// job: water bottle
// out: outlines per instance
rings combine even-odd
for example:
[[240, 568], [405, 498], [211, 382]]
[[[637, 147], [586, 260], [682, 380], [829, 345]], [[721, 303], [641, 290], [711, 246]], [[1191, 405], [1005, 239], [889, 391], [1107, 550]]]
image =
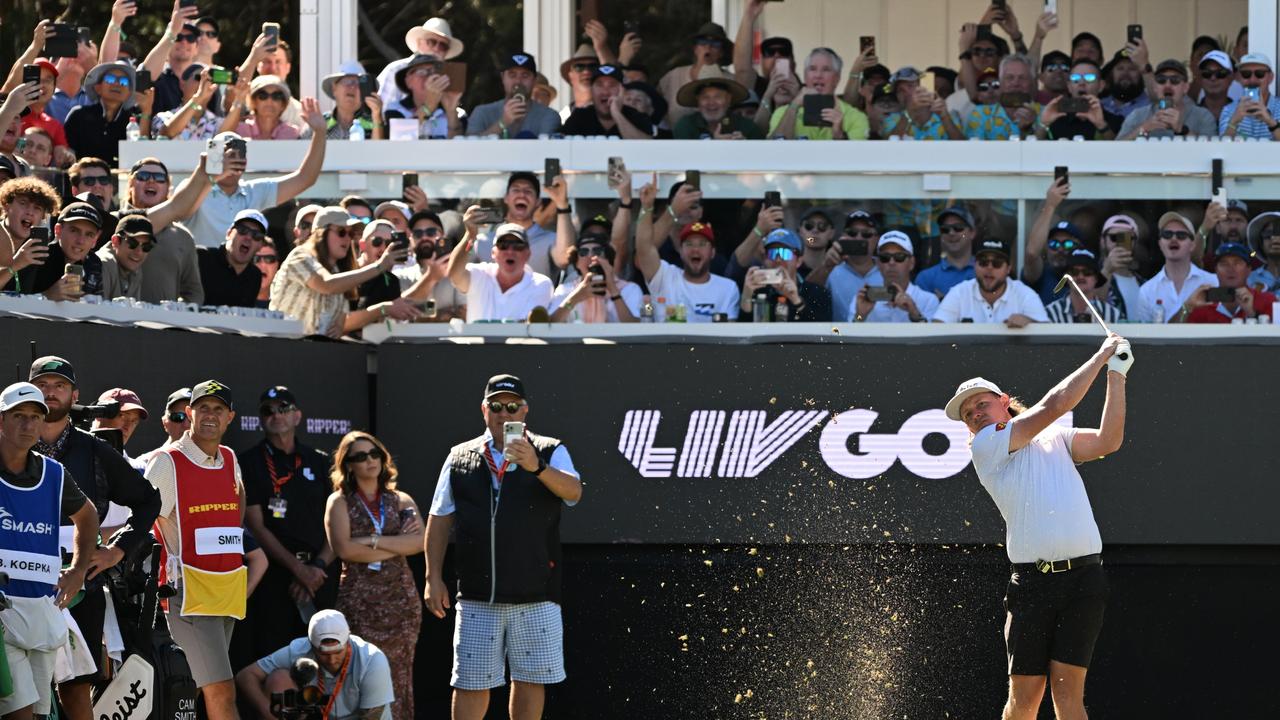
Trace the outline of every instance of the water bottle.
[[766, 293], [758, 293], [752, 299], [753, 322], [760, 323], [769, 321], [768, 312], [768, 298]]
[[351, 141], [362, 141], [366, 140], [366, 136], [364, 128], [358, 119], [354, 119], [348, 133], [348, 139]]
[[779, 298], [775, 308], [774, 322], [788, 322], [790, 319], [790, 310], [789, 305], [785, 298]]
[[1164, 310], [1162, 299], [1157, 299], [1156, 301], [1154, 322], [1159, 323], [1164, 323], [1168, 322]]
[[126, 137], [128, 141], [133, 142], [141, 140], [141, 129], [137, 117], [135, 116], [130, 118], [126, 128]]
[[654, 305], [649, 295], [645, 295], [643, 298], [643, 304], [641, 308], [640, 318], [640, 322], [645, 323], [651, 323], [655, 322], [655, 310]]

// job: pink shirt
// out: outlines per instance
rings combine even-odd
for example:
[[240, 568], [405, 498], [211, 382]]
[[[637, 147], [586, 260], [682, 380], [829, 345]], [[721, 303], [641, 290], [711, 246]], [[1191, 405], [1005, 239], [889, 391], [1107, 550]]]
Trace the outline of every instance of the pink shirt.
[[282, 140], [299, 139], [301, 135], [300, 130], [292, 125], [282, 122], [277, 125], [270, 137], [264, 137], [260, 135], [256, 122], [251, 119], [238, 124], [236, 133], [247, 139], [261, 139]]

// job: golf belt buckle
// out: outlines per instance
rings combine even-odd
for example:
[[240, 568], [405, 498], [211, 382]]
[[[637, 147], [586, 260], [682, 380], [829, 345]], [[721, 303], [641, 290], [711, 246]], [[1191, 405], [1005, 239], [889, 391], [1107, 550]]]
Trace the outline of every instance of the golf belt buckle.
[[1037, 569], [1044, 574], [1064, 572], [1071, 570], [1072, 568], [1070, 559], [1058, 561], [1051, 561], [1037, 560], [1035, 564]]

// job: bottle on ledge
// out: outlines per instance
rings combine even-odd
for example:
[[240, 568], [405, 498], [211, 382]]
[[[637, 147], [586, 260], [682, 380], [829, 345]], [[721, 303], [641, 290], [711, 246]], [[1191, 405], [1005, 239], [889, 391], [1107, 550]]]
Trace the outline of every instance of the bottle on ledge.
[[141, 130], [137, 116], [132, 116], [129, 121], [126, 128], [126, 137], [128, 141], [133, 142], [141, 140]]
[[366, 140], [365, 130], [358, 119], [354, 119], [348, 133], [348, 139], [351, 141], [362, 141]]

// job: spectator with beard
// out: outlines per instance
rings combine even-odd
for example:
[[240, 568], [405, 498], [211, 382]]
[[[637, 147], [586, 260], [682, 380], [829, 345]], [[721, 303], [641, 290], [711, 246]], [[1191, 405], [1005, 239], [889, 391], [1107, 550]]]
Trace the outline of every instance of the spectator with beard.
[[227, 230], [225, 245], [215, 248], [202, 247], [197, 249], [201, 282], [204, 290], [206, 304], [216, 306], [243, 307], [255, 307], [262, 280], [262, 274], [253, 261], [268, 230], [267, 220], [262, 214], [254, 210], [244, 210], [237, 214], [233, 224]]
[[400, 287], [405, 298], [414, 302], [421, 302], [433, 297], [436, 304], [436, 321], [446, 321], [456, 316], [461, 317], [465, 309], [466, 295], [455, 288], [447, 276], [447, 270], [450, 247], [441, 218], [429, 209], [414, 213], [409, 222], [409, 232], [413, 246], [415, 264], [408, 268], [399, 268], [394, 271], [400, 280]]
[[532, 98], [530, 92], [537, 75], [536, 59], [529, 53], [517, 52], [502, 56], [500, 74], [504, 95], [502, 99], [475, 107], [469, 118], [467, 135], [491, 135], [503, 138], [535, 138], [560, 132], [562, 124], [557, 113]]
[[1139, 137], [1170, 137], [1175, 135], [1185, 137], [1203, 136], [1214, 137], [1217, 133], [1216, 118], [1203, 108], [1196, 105], [1186, 94], [1189, 87], [1186, 67], [1176, 60], [1171, 59], [1160, 62], [1153, 78], [1157, 102], [1131, 110], [1118, 136], [1117, 140], [1130, 140]]
[[833, 247], [840, 259], [828, 276], [826, 286], [831, 294], [833, 319], [837, 322], [849, 322], [855, 298], [864, 285], [883, 285], [883, 278], [877, 265], [874, 250], [877, 246], [880, 233], [875, 220], [872, 215], [864, 210], [855, 210], [846, 215], [843, 232]]
[[1221, 116], [1222, 110], [1235, 99], [1231, 94], [1240, 92], [1233, 83], [1234, 73], [1234, 66], [1230, 57], [1219, 49], [1206, 53], [1196, 66], [1200, 89], [1197, 102], [1199, 106], [1208, 111], [1217, 121]]
[[416, 56], [431, 55], [444, 60], [454, 59], [462, 53], [465, 46], [462, 40], [453, 36], [448, 20], [437, 17], [431, 17], [423, 25], [413, 27], [406, 33], [405, 42], [411, 56], [389, 63], [377, 77], [380, 97], [385, 108], [391, 108], [400, 102], [405, 96], [405, 92], [395, 81], [397, 74], [406, 67]]
[[675, 139], [764, 139], [764, 133], [751, 121], [731, 113], [731, 108], [747, 98], [748, 91], [729, 74], [715, 66], [703, 66], [698, 78], [682, 87], [677, 95], [677, 101], [687, 107], [696, 107], [696, 112], [685, 115], [672, 130]]
[[60, 201], [54, 190], [46, 183], [35, 178], [18, 178], [7, 181], [0, 186], [0, 289], [22, 290], [14, 282], [18, 273], [26, 267], [46, 258], [47, 250], [42, 243], [30, 241], [31, 228], [44, 223], [47, 217], [59, 211]]
[[1101, 245], [1104, 260], [1102, 265], [1099, 297], [1116, 306], [1127, 319], [1134, 321], [1142, 305], [1140, 287], [1146, 279], [1136, 273], [1141, 261], [1137, 254], [1144, 246], [1139, 243], [1139, 229], [1133, 218], [1127, 215], [1115, 215], [1105, 221], [1102, 228]]
[[974, 220], [968, 210], [961, 206], [953, 206], [943, 210], [937, 217], [937, 225], [939, 230], [942, 259], [934, 265], [923, 270], [917, 276], [915, 282], [920, 289], [932, 293], [940, 300], [953, 287], [961, 282], [973, 279], [975, 275], [973, 249], [976, 238], [976, 230]]
[[909, 136], [917, 140], [933, 140], [964, 139], [964, 132], [961, 128], [959, 119], [947, 109], [946, 102], [929, 89], [919, 86], [920, 74], [915, 68], [905, 66], [890, 78], [904, 111], [885, 117], [883, 133], [887, 137], [897, 136], [904, 137]]
[[[77, 301], [84, 295], [102, 295], [102, 262], [93, 251], [102, 232], [102, 217], [89, 203], [75, 202], [63, 209], [54, 228], [55, 242], [48, 247], [48, 254], [41, 260], [28, 266], [19, 273], [19, 284], [23, 293], [30, 294], [40, 293], [50, 300], [61, 301]], [[64, 271], [67, 264], [79, 265], [83, 271], [80, 276], [69, 275]]]
[[[764, 258], [762, 267], [752, 267], [747, 271], [738, 307], [737, 321], [754, 322], [753, 302], [759, 295], [764, 294], [768, 318], [773, 321], [830, 322], [832, 318], [831, 295], [825, 288], [799, 278], [797, 272], [802, 244], [796, 233], [784, 228], [777, 228], [763, 237]], [[768, 282], [766, 271], [781, 270], [781, 280], [776, 283]], [[787, 309], [787, 317], [778, 317], [777, 306], [783, 302]]]
[[[769, 136], [791, 139], [801, 137], [813, 140], [866, 140], [868, 135], [868, 124], [866, 115], [836, 96], [843, 65], [843, 61], [837, 53], [829, 48], [820, 47], [811, 51], [805, 61], [804, 74], [804, 91], [785, 106], [778, 106], [771, 117]], [[805, 118], [803, 107], [803, 97], [810, 94], [832, 96], [834, 107], [823, 109], [821, 118]]]
[[1042, 139], [1072, 139], [1078, 136], [1088, 140], [1113, 140], [1123, 123], [1123, 118], [1107, 111], [1102, 107], [1098, 94], [1102, 86], [1099, 68], [1093, 60], [1078, 59], [1073, 63], [1069, 78], [1070, 88], [1069, 97], [1084, 98], [1089, 108], [1082, 112], [1066, 113], [1058, 109], [1065, 97], [1056, 98], [1042, 109], [1036, 135]]
[[1197, 289], [1184, 304], [1182, 313], [1187, 323], [1204, 323], [1223, 324], [1230, 323], [1237, 319], [1256, 319], [1260, 316], [1272, 317], [1275, 294], [1249, 286], [1247, 280], [1254, 254], [1245, 246], [1230, 241], [1220, 246], [1215, 266], [1217, 287], [1230, 289], [1234, 295], [1231, 300], [1223, 302], [1211, 302], [1206, 297], [1208, 288], [1204, 285]]
[[614, 267], [616, 255], [608, 234], [594, 230], [579, 235], [576, 248], [571, 252], [570, 263], [576, 269], [580, 279], [577, 283], [562, 282], [553, 293], [548, 307], [553, 322], [583, 322], [588, 323], [611, 322], [638, 322], [643, 301], [642, 291], [638, 285], [616, 278]]
[[1236, 199], [1232, 199], [1227, 202], [1226, 208], [1212, 200], [1206, 207], [1203, 222], [1197, 233], [1196, 247], [1193, 253], [1193, 261], [1205, 268], [1211, 267], [1218, 245], [1228, 242], [1243, 245], [1248, 245], [1249, 210], [1246, 202]]
[[1013, 54], [1005, 57], [1000, 63], [998, 79], [991, 71], [984, 71], [977, 85], [977, 105], [964, 124], [965, 136], [970, 139], [1004, 140], [1016, 134], [1020, 137], [1027, 137], [1034, 134], [1034, 125], [1042, 108], [1035, 101], [1013, 104], [1016, 100], [1012, 100], [1008, 108], [1003, 103], [1013, 94], [1019, 94], [1031, 99], [1034, 89], [1034, 81], [1030, 61], [1022, 54]]
[[566, 136], [606, 136], [627, 139], [653, 139], [652, 125], [647, 117], [622, 103], [622, 72], [619, 66], [605, 64], [597, 66], [593, 74], [591, 84], [591, 105], [574, 111], [565, 121], [562, 132]]
[[752, 63], [752, 53], [754, 41], [754, 29], [769, 0], [748, 0], [744, 7], [743, 16], [739, 24], [731, 55], [735, 79], [746, 88], [753, 90], [761, 98], [766, 97], [766, 89], [773, 76], [778, 59], [785, 58], [794, 66], [794, 53], [792, 43], [788, 38], [776, 36], [762, 39], [759, 44], [760, 52], [760, 66], [758, 70]]
[[1056, 98], [1069, 94], [1069, 83], [1068, 79], [1071, 65], [1069, 56], [1057, 49], [1044, 55], [1041, 61], [1040, 68], [1039, 81], [1042, 89], [1035, 96], [1035, 100], [1042, 106], [1047, 104]]
[[[190, 213], [209, 188], [211, 182], [205, 168], [205, 157], [202, 152], [195, 171], [170, 194], [171, 178], [165, 165], [157, 158], [145, 158], [135, 163], [130, 170], [126, 196], [121, 213], [144, 211], [155, 232], [156, 246], [148, 260], [148, 272], [142, 278], [141, 299], [146, 302], [158, 303], [167, 300], [179, 300], [205, 305], [205, 296], [194, 239], [178, 219]], [[115, 218], [107, 218], [109, 224]]]
[[478, 235], [477, 217], [483, 211], [479, 205], [473, 205], [467, 209], [463, 219], [466, 232], [449, 257], [447, 274], [454, 287], [467, 295], [467, 322], [486, 320], [524, 320], [535, 307], [547, 307], [551, 299], [552, 281], [546, 276], [528, 267], [531, 253], [528, 237], [523, 227], [515, 222], [501, 225], [493, 232], [494, 242], [490, 254], [493, 262], [466, 263], [466, 257]]
[[1063, 179], [1055, 178], [1046, 193], [1046, 197], [1028, 234], [1021, 277], [1022, 281], [1035, 290], [1045, 305], [1065, 294], [1065, 289], [1055, 293], [1054, 289], [1066, 269], [1067, 261], [1075, 250], [1083, 247], [1082, 233], [1076, 226], [1065, 220], [1054, 223], [1054, 217], [1058, 209], [1070, 194], [1070, 185]]
[[933, 316], [933, 322], [949, 322], [1002, 323], [1011, 328], [1021, 328], [1033, 322], [1047, 322], [1048, 318], [1043, 305], [1033, 290], [1017, 280], [1009, 279], [1012, 270], [1010, 242], [994, 239], [984, 239], [975, 245], [976, 267], [975, 278], [955, 285], [942, 300]]
[[687, 224], [679, 233], [679, 251], [683, 269], [661, 259], [654, 241], [655, 227], [653, 210], [656, 197], [656, 188], [650, 183], [640, 189], [641, 211], [636, 231], [635, 264], [642, 274], [652, 297], [664, 297], [667, 306], [686, 306], [688, 322], [711, 322], [715, 314], [722, 313], [732, 317], [738, 304], [738, 288], [730, 279], [711, 274], [710, 262], [715, 255], [714, 232], [709, 224], [698, 222]]
[[[1124, 321], [1125, 316], [1122, 311], [1105, 299], [1105, 293], [1100, 293], [1099, 288], [1105, 279], [1100, 272], [1096, 255], [1088, 249], [1080, 248], [1073, 251], [1066, 264], [1066, 274], [1070, 275], [1084, 295], [1089, 298], [1089, 303], [1108, 325]], [[1072, 292], [1046, 305], [1046, 312], [1051, 323], [1092, 323], [1095, 319], [1079, 293]]]
[[657, 86], [667, 102], [669, 110], [666, 119], [668, 127], [674, 128], [680, 119], [693, 111], [679, 105], [677, 96], [684, 85], [699, 78], [703, 67], [719, 67], [733, 61], [735, 45], [727, 36], [722, 26], [712, 22], [708, 22], [701, 25], [692, 38], [693, 64], [674, 67], [661, 78]]
[[[572, 232], [571, 214], [566, 197], [562, 207], [557, 203], [557, 232], [548, 231], [535, 222], [534, 214], [537, 209], [541, 188], [540, 182], [535, 174], [528, 172], [515, 172], [509, 176], [503, 202], [505, 210], [501, 224], [514, 224], [522, 227], [531, 252], [528, 263], [534, 272], [550, 277], [554, 273], [553, 266], [560, 266], [552, 261], [556, 247], [568, 248], [572, 243], [572, 238], [569, 234], [561, 241], [559, 236], [562, 222], [567, 223], [564, 228], [568, 234]], [[493, 240], [491, 230], [478, 233], [475, 242], [475, 258], [488, 258], [493, 247]], [[563, 186], [564, 181], [562, 177], [558, 182]]]
[[1164, 266], [1157, 274], [1141, 286], [1140, 295], [1141, 304], [1135, 319], [1141, 322], [1165, 323], [1182, 321], [1191, 309], [1185, 305], [1200, 286], [1218, 287], [1218, 277], [1192, 264], [1195, 233], [1194, 226], [1186, 217], [1174, 212], [1166, 212], [1160, 218], [1157, 225], [1159, 229], [1159, 246], [1164, 258]]
[[930, 322], [939, 304], [938, 297], [911, 282], [911, 274], [915, 266], [914, 248], [910, 238], [900, 231], [890, 231], [881, 235], [877, 245], [877, 265], [883, 276], [884, 288], [889, 290], [893, 296], [888, 300], [872, 300], [870, 296], [870, 286], [864, 285], [856, 295], [854, 307], [850, 311], [856, 322]]
[[[1280, 129], [1280, 100], [1273, 96], [1271, 91], [1274, 75], [1269, 57], [1262, 53], [1250, 53], [1243, 56], [1237, 65], [1236, 74], [1243, 88], [1241, 98], [1224, 107], [1219, 117], [1219, 129], [1222, 136], [1230, 138], [1239, 137], [1273, 140]], [[1252, 99], [1249, 95], [1257, 93], [1257, 99]]]
[[1135, 110], [1149, 106], [1152, 101], [1147, 92], [1148, 55], [1145, 40], [1138, 38], [1117, 54], [1102, 70], [1106, 92], [1101, 102], [1105, 110], [1125, 118]]

